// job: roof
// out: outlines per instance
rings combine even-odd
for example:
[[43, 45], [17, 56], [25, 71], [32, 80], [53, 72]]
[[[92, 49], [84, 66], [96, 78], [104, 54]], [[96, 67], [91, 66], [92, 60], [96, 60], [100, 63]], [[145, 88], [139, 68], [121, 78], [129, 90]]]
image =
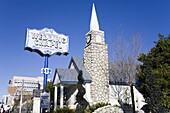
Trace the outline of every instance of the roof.
[[[91, 78], [89, 74], [84, 67], [83, 60], [83, 58], [77, 57], [72, 57], [68, 68], [70, 69], [64, 69], [60, 68], [56, 69], [53, 81], [53, 85], [60, 84], [77, 84], [78, 80], [78, 74], [81, 69], [83, 73], [84, 83], [89, 83], [91, 82]], [[71, 66], [72, 62], [74, 66], [75, 68], [76, 69], [71, 69], [70, 70]]]
[[55, 81], [56, 84], [60, 83], [61, 84], [76, 84], [77, 82], [76, 78], [77, 72], [75, 69], [56, 69], [56, 73], [59, 78], [59, 82], [58, 83]]
[[[79, 57], [72, 57], [72, 60], [71, 60], [76, 68], [76, 69], [78, 73], [81, 69], [83, 73], [83, 76], [84, 80], [90, 80], [91, 82], [91, 78], [90, 75], [87, 71], [84, 66], [84, 62], [83, 58]], [[69, 69], [71, 65], [71, 61], [69, 67]]]
[[[123, 70], [121, 69], [120, 68], [117, 64], [116, 64], [113, 62], [109, 62], [109, 84], [112, 85], [128, 85], [129, 83], [129, 78], [125, 73], [124, 75], [121, 71]], [[135, 83], [135, 78], [131, 79], [134, 80], [131, 82]]]
[[[70, 63], [68, 67], [68, 69], [62, 69], [60, 68], [56, 69], [56, 71], [54, 77], [53, 83], [54, 85], [59, 84], [77, 84], [78, 80], [78, 74], [81, 69], [83, 73], [84, 82], [86, 83], [90, 83], [92, 81], [90, 75], [87, 71], [84, 66], [84, 59], [80, 57], [72, 57]], [[112, 85], [127, 85], [128, 83], [127, 79], [122, 79], [120, 75], [115, 75], [114, 70], [112, 69], [114, 69], [116, 65], [115, 66], [113, 62], [109, 62], [109, 84]], [[69, 69], [71, 68], [71, 64], [72, 66], [73, 64], [75, 69]]]

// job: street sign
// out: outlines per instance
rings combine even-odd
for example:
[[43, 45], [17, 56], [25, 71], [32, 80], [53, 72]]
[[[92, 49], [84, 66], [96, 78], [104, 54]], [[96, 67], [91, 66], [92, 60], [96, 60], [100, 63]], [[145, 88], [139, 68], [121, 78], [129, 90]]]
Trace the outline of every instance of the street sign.
[[68, 54], [69, 44], [69, 40], [68, 36], [66, 36], [62, 34], [60, 34], [56, 32], [52, 29], [45, 28], [41, 30], [31, 29], [27, 29], [26, 40], [25, 49], [31, 51], [36, 52], [42, 56], [50, 56], [54, 54], [60, 55], [62, 54], [66, 55]]
[[41, 92], [40, 101], [40, 107], [43, 108], [50, 108], [50, 93], [44, 92], [42, 94]]
[[33, 97], [40, 97], [40, 95], [42, 92], [42, 90], [38, 89], [34, 89], [33, 92]]

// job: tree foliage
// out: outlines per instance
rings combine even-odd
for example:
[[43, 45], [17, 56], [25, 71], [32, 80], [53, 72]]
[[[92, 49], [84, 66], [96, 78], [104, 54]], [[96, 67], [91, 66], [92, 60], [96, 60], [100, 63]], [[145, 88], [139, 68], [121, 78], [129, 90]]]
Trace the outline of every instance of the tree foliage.
[[[143, 93], [147, 103], [152, 112], [156, 113], [160, 112], [159, 109], [160, 111], [163, 106], [167, 111], [170, 111], [170, 35], [167, 37], [162, 36], [164, 35], [159, 34], [159, 39], [157, 42], [153, 42], [155, 43], [155, 45], [150, 51], [148, 54], [141, 54], [138, 59], [138, 60], [142, 62], [143, 64], [141, 67], [141, 73], [139, 77], [139, 81], [143, 84], [140, 85], [140, 91]], [[157, 107], [157, 111], [156, 109]]]
[[53, 92], [54, 88], [53, 86], [53, 82], [52, 81], [48, 81], [46, 88], [45, 86], [45, 91], [48, 92]]
[[54, 91], [53, 82], [52, 81], [48, 81], [46, 88], [45, 86], [45, 91], [48, 92], [50, 92], [50, 104], [51, 108], [49, 109], [53, 110], [54, 108]]

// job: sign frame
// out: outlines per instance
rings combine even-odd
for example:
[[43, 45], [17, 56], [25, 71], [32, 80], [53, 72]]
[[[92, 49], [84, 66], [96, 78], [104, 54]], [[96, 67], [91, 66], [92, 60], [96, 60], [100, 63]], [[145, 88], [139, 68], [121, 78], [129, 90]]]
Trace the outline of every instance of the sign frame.
[[40, 108], [45, 108], [49, 109], [50, 107], [50, 93], [44, 92], [40, 94]]
[[55, 54], [58, 55], [68, 55], [69, 45], [69, 40], [68, 36], [63, 35], [65, 34], [60, 34], [56, 32], [52, 29], [44, 28], [42, 30], [30, 29], [27, 28], [26, 38], [25, 45], [25, 50], [27, 50], [31, 52], [36, 52], [41, 56], [48, 56], [48, 57]]

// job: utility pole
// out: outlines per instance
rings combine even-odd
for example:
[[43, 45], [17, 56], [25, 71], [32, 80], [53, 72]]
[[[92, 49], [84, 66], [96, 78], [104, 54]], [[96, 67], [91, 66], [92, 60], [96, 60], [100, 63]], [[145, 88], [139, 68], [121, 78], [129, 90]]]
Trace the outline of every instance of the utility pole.
[[23, 90], [24, 80], [22, 80], [22, 84], [21, 91], [20, 102], [20, 106], [19, 113], [21, 113], [22, 106], [22, 102]]

